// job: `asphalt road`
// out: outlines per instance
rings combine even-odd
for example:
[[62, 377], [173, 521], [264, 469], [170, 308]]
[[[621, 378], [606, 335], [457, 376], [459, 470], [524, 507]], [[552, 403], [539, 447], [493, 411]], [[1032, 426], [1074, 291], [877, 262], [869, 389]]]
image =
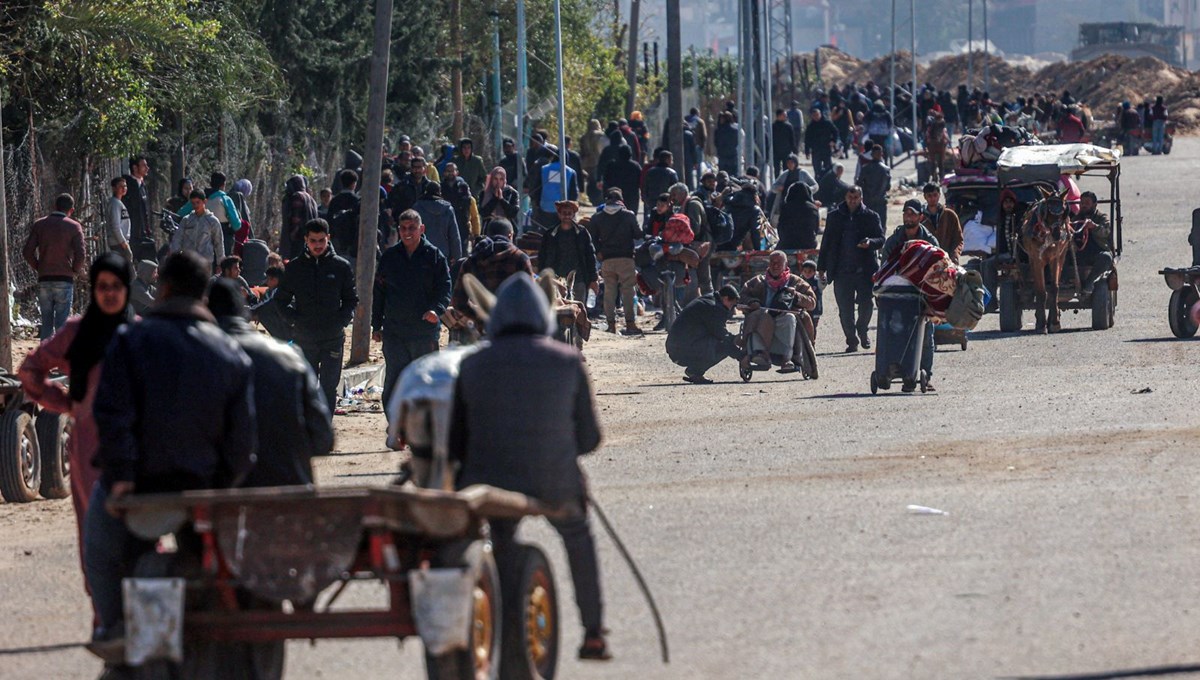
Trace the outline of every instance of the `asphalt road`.
[[[1066, 313], [1061, 335], [1033, 335], [1030, 313], [1024, 334], [1000, 334], [995, 315], [986, 318], [965, 352], [952, 348], [936, 353], [936, 394], [868, 396], [872, 354], [841, 355], [832, 294], [819, 340], [820, 381], [762, 372], [743, 385], [730, 362], [711, 371], [715, 386], [688, 386], [664, 355], [662, 334], [629, 339], [600, 334], [585, 348], [602, 412], [606, 445], [586, 462], [593, 490], [638, 560], [658, 599], [670, 635], [672, 662], [662, 666], [647, 607], [608, 539], [598, 535], [614, 661], [582, 665], [572, 657], [581, 636], [560, 544], [544, 524], [529, 522], [525, 534], [552, 553], [563, 593], [564, 647], [560, 678], [973, 678], [1071, 676], [1129, 670], [1180, 671], [1200, 663], [1200, 541], [1198, 482], [1195, 343], [1172, 339], [1165, 319], [1168, 294], [1157, 269], [1185, 265], [1200, 139], [1180, 139], [1171, 157], [1134, 157], [1123, 162], [1125, 248], [1115, 329], [1091, 332], [1089, 315]], [[0, 678], [92, 678], [99, 665], [76, 646], [87, 634], [89, 614], [79, 581], [69, 504], [61, 501], [0, 508]], [[288, 678], [423, 678], [418, 643], [354, 641], [290, 644]], [[339, 418], [341, 454], [319, 464], [322, 483], [385, 483], [395, 467], [397, 455], [381, 453], [383, 434], [378, 415]], [[909, 514], [910, 503], [945, 510], [945, 517]], [[363, 587], [349, 601], [366, 602], [375, 594]]]

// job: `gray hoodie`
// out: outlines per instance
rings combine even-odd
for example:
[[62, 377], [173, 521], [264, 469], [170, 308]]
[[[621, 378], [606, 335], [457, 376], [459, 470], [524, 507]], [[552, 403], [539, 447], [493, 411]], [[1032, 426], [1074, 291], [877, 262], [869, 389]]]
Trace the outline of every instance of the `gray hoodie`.
[[549, 335], [554, 327], [555, 320], [546, 295], [530, 276], [522, 272], [517, 272], [504, 281], [497, 290], [496, 301], [487, 326], [488, 335], [493, 338], [522, 328], [528, 333], [540, 335]]
[[154, 304], [157, 292], [155, 276], [158, 266], [155, 262], [147, 260], [137, 262], [136, 269], [137, 276], [131, 284], [130, 303], [135, 313], [142, 315], [148, 307]]

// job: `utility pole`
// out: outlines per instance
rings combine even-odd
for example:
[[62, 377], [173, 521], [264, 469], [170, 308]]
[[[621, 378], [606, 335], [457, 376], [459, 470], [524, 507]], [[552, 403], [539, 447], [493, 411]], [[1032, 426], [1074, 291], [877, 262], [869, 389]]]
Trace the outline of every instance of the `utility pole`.
[[982, 9], [984, 52], [983, 76], [984, 82], [984, 91], [988, 92], [990, 88], [989, 61], [988, 21], [987, 6], [987, 0], [981, 0]]
[[6, 194], [6, 181], [5, 148], [3, 142], [2, 126], [3, 92], [0, 87], [0, 367], [11, 373], [13, 369], [11, 315], [12, 311], [9, 304], [10, 276], [8, 250], [8, 232]]
[[890, 68], [890, 87], [889, 114], [894, 118], [896, 113], [895, 102], [895, 71], [896, 45], [896, 0], [891, 0], [891, 55], [889, 60]]
[[568, 153], [566, 139], [566, 129], [563, 62], [561, 8], [561, 0], [554, 0], [555, 39], [558, 93], [558, 107], [557, 112], [559, 132], [559, 153], [561, 200], [568, 200]]
[[974, 73], [973, 66], [973, 0], [968, 0], [968, 65], [967, 88], [969, 92], [972, 89]]
[[502, 109], [503, 105], [501, 89], [500, 32], [499, 26], [500, 14], [494, 1], [492, 10], [489, 14], [493, 21], [493, 44], [492, 77], [493, 99], [494, 104], [493, 113], [493, 129], [494, 153], [497, 165], [502, 156], [502, 141], [503, 137], [502, 116]]
[[[527, 71], [527, 54], [525, 8], [525, 0], [516, 0], [516, 5], [517, 75], [516, 79], [517, 99], [517, 149], [520, 156], [517, 165], [517, 188], [519, 192], [524, 189], [526, 169], [523, 156], [528, 148], [529, 139], [526, 133], [526, 121], [528, 114], [527, 90], [528, 86]], [[526, 206], [522, 203], [522, 210]]]
[[376, 0], [374, 32], [374, 44], [370, 70], [370, 86], [367, 119], [367, 138], [364, 150], [364, 176], [360, 191], [361, 201], [356, 280], [359, 302], [355, 312], [352, 334], [350, 364], [364, 363], [369, 359], [373, 289], [375, 274], [375, 255], [377, 247], [383, 136], [390, 51], [391, 21], [393, 6], [393, 0]]
[[680, 0], [666, 0], [668, 103], [668, 121], [669, 139], [665, 140], [675, 159], [675, 167], [679, 169], [679, 177], [687, 177], [689, 169], [685, 162], [684, 137], [683, 132], [682, 69]]
[[637, 71], [637, 55], [640, 0], [630, 0], [630, 18], [626, 70], [628, 89], [626, 100], [625, 115], [628, 116], [636, 107]]
[[911, 80], [910, 95], [910, 105], [912, 121], [913, 152], [914, 168], [917, 163], [916, 154], [918, 146], [918, 113], [917, 90], [916, 50], [916, 31], [915, 0], [910, 0], [910, 12], [911, 16], [910, 35]]
[[454, 61], [454, 66], [452, 70], [453, 126], [453, 143], [457, 144], [464, 135], [464, 101], [462, 77], [462, 62], [463, 58], [462, 43], [462, 35], [461, 0], [450, 0], [450, 32], [451, 48]]

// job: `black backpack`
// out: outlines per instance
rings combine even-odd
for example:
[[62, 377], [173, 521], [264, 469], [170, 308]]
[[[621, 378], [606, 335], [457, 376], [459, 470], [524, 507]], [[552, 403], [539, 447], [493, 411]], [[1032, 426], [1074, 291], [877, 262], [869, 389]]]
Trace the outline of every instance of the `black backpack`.
[[728, 214], [710, 204], [705, 204], [705, 210], [706, 218], [714, 247], [719, 246], [732, 240], [734, 233], [734, 226], [732, 221]]
[[332, 241], [336, 250], [341, 253], [347, 253], [354, 257], [353, 251], [357, 250], [359, 221], [359, 207], [357, 203], [353, 208], [343, 209], [331, 215], [329, 221]]

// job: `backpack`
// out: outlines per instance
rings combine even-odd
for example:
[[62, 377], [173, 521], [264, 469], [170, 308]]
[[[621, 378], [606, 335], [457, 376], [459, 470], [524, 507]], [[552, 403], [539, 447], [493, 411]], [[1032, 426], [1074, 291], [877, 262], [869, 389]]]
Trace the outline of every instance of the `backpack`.
[[681, 213], [677, 213], [668, 218], [661, 237], [665, 243], [676, 243], [685, 244], [690, 243], [696, 239], [689, 219], [686, 214]]
[[733, 222], [729, 215], [722, 210], [711, 205], [706, 205], [705, 210], [706, 218], [708, 222], [710, 234], [714, 247], [727, 243], [733, 239], [734, 233], [734, 227]]
[[945, 314], [946, 321], [956, 329], [973, 330], [985, 314], [984, 291], [981, 274], [973, 270], [960, 270], [956, 283], [954, 294]]

